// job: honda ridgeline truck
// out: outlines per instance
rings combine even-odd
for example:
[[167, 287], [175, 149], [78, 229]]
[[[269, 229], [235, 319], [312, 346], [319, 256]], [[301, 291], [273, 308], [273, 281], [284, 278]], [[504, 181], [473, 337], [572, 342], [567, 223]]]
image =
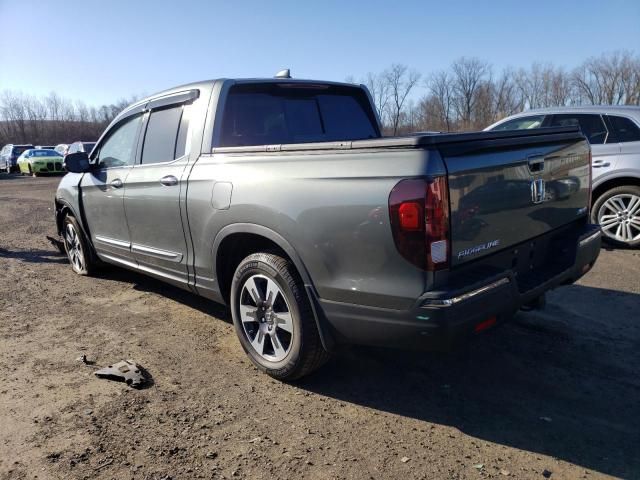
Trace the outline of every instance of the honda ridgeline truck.
[[318, 368], [338, 345], [350, 343], [440, 349], [510, 318], [520, 307], [535, 305], [547, 290], [574, 282], [592, 268], [600, 250], [600, 227], [589, 223], [590, 147], [576, 127], [384, 138], [370, 96], [365, 86], [321, 81], [294, 80], [287, 77], [270, 79], [221, 79], [180, 86], [129, 105], [107, 128], [90, 154], [82, 152], [66, 156], [67, 175], [60, 182], [55, 198], [56, 223], [74, 272], [89, 275], [101, 261], [139, 271], [230, 307], [240, 343], [256, 366], [279, 379], [296, 379]]

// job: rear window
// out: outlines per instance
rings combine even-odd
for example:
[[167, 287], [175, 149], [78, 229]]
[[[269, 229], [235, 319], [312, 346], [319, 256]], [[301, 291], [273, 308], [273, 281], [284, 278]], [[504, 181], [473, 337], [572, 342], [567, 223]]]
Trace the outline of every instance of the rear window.
[[13, 150], [13, 155], [17, 156], [21, 154], [26, 150], [27, 150], [34, 147], [14, 147]]
[[39, 149], [37, 150], [33, 150], [30, 154], [31, 156], [38, 157], [49, 157], [58, 156], [60, 155], [56, 152], [52, 150], [46, 149]]
[[615, 142], [627, 142], [640, 141], [640, 129], [633, 121], [628, 118], [610, 115], [608, 115], [610, 123], [613, 128], [608, 143]]
[[367, 97], [361, 89], [335, 86], [316, 86], [272, 84], [258, 85], [236, 85], [230, 89], [224, 112], [221, 143], [222, 146], [243, 146], [355, 140], [376, 138], [380, 135]]
[[84, 142], [83, 147], [84, 152], [89, 153], [90, 153], [95, 145], [95, 143], [85, 143]]

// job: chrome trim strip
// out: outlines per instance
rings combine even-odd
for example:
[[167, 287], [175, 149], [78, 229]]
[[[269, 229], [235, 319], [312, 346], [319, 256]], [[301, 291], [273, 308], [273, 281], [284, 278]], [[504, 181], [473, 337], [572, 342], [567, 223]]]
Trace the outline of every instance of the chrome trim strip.
[[456, 304], [460, 302], [468, 300], [473, 297], [481, 294], [510, 282], [510, 280], [506, 277], [501, 279], [477, 289], [452, 298], [442, 299], [425, 300], [421, 306], [421, 308], [436, 307], [448, 307]]
[[97, 241], [109, 245], [125, 249], [129, 249], [131, 245], [130, 242], [120, 240], [102, 236], [96, 234], [95, 239]]
[[183, 257], [182, 253], [167, 251], [155, 248], [137, 244], [132, 244], [130, 249], [134, 252], [152, 256], [160, 258], [177, 262], [181, 261], [182, 257]]
[[579, 247], [581, 247], [594, 240], [602, 236], [601, 230], [598, 230], [598, 231], [587, 237], [579, 241]]

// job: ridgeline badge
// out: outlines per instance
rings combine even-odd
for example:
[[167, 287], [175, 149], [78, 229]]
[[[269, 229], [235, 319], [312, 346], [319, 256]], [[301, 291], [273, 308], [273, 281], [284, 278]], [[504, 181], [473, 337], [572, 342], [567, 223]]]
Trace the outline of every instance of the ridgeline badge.
[[492, 241], [465, 249], [458, 252], [457, 257], [459, 260], [467, 256], [475, 254], [485, 250], [488, 250], [499, 246], [501, 240], [497, 239]]

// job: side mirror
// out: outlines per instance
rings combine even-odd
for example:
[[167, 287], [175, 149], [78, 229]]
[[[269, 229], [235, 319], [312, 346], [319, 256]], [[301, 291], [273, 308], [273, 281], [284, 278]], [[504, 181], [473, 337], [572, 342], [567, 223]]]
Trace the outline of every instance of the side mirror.
[[88, 172], [91, 168], [88, 155], [86, 152], [77, 152], [75, 153], [66, 155], [64, 159], [64, 167], [68, 172], [77, 173], [83, 173]]

